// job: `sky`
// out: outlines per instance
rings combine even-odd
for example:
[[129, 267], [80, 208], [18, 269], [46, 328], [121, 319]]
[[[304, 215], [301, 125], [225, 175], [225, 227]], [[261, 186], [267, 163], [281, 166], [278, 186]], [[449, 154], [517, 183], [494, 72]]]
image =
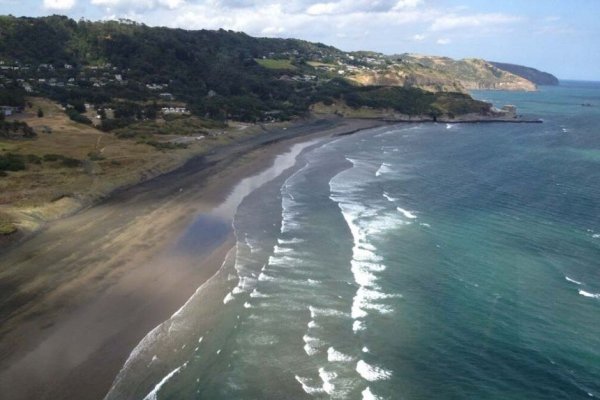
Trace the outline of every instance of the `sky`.
[[552, 73], [561, 79], [600, 80], [600, 0], [292, 0], [0, 0], [0, 14], [20, 16], [66, 15], [76, 19], [100, 20], [125, 18], [152, 26], [164, 26], [188, 29], [227, 29], [245, 32], [254, 36], [296, 38], [325, 43], [347, 51], [360, 50], [372, 50], [388, 54], [413, 53], [448, 56], [455, 58], [477, 57], [493, 61], [509, 62], [530, 66]]

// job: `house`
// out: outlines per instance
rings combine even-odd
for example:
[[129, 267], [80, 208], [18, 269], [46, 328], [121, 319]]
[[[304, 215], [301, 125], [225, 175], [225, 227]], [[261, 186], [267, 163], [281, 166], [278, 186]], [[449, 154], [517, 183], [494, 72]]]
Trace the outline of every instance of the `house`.
[[188, 113], [188, 110], [184, 107], [163, 107], [161, 110], [163, 114], [184, 114]]
[[167, 100], [174, 100], [174, 96], [170, 93], [168, 93], [164, 92], [166, 93], [161, 93], [159, 94], [160, 98]]
[[22, 111], [23, 110], [19, 107], [7, 106], [0, 106], [0, 113], [1, 113], [5, 116], [10, 116], [16, 113], [18, 113]]

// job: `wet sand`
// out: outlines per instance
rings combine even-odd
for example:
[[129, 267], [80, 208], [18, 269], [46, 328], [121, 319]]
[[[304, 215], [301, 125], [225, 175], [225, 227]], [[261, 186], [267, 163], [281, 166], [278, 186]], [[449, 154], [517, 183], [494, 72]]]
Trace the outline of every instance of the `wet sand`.
[[[10, 399], [102, 399], [107, 392], [113, 380], [134, 347], [148, 332], [179, 309], [198, 287], [217, 271], [235, 240], [229, 228], [210, 221], [198, 221], [197, 216], [210, 212], [223, 201], [239, 181], [268, 167], [277, 155], [289, 149], [293, 144], [319, 137], [341, 134], [380, 125], [378, 121], [328, 119], [310, 121], [285, 129], [267, 132], [228, 146], [211, 155], [193, 160], [178, 170], [116, 193], [102, 203], [52, 224], [25, 242], [0, 255], [0, 397]], [[192, 221], [196, 221], [194, 240], [187, 251], [175, 247]]]

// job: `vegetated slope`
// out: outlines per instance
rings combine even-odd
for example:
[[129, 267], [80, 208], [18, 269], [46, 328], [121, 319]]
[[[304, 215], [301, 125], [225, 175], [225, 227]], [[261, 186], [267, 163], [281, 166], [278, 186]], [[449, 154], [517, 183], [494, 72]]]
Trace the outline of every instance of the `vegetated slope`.
[[559, 84], [558, 78], [553, 75], [549, 73], [538, 70], [534, 68], [513, 64], [497, 62], [491, 62], [489, 63], [498, 68], [503, 70], [522, 77], [538, 85], [542, 85], [555, 86]]

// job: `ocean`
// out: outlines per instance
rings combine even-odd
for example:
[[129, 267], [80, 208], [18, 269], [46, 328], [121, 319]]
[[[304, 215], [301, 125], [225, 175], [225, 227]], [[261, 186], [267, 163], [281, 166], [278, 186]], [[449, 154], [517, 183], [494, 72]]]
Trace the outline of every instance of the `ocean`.
[[263, 174], [258, 185], [246, 185], [233, 222], [237, 243], [220, 270], [172, 318], [154, 330], [135, 348], [106, 399], [580, 399], [600, 397], [600, 83], [563, 82], [557, 87], [544, 87], [533, 93], [478, 91], [473, 95], [498, 105], [515, 104], [521, 114], [545, 120], [542, 124], [398, 124], [294, 146], [276, 174]]

